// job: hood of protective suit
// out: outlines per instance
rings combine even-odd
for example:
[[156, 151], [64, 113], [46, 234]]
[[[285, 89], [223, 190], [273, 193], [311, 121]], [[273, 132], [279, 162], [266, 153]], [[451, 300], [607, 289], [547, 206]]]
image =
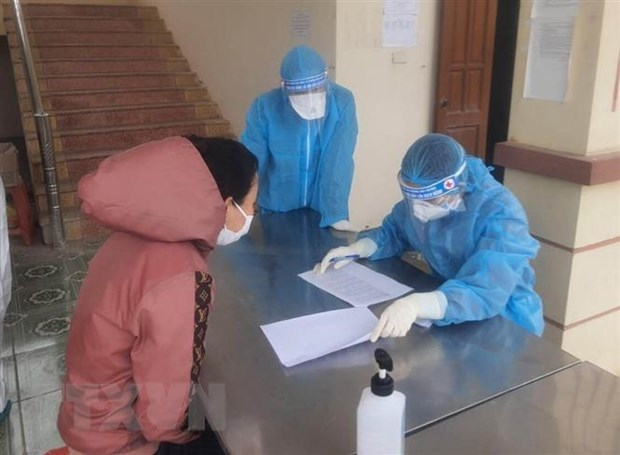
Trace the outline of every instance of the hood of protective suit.
[[327, 66], [321, 56], [313, 49], [307, 46], [296, 46], [289, 51], [283, 58], [280, 69], [280, 75], [283, 80], [292, 81], [302, 80], [323, 74], [327, 70]]
[[152, 240], [168, 242], [199, 241], [211, 249], [215, 246], [217, 237], [225, 222], [225, 206], [212, 174], [191, 142], [181, 137], [174, 137], [147, 143], [104, 160], [95, 172], [87, 175], [80, 180], [78, 190], [82, 212], [104, 226], [113, 230], [137, 235]]

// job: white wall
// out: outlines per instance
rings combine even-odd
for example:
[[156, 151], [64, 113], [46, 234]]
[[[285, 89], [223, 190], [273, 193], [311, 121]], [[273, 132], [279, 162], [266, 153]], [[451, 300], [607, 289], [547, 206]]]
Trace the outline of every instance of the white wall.
[[[382, 48], [381, 41], [383, 1], [358, 1], [338, 0], [337, 11], [337, 47], [336, 54], [337, 82], [351, 89], [355, 95], [358, 113], [359, 135], [355, 158], [356, 167], [350, 204], [352, 223], [358, 227], [377, 226], [401, 196], [396, 177], [402, 159], [407, 149], [415, 139], [431, 130], [433, 122], [433, 107], [436, 73], [436, 38], [439, 6], [437, 1], [420, 1], [417, 44], [414, 48], [398, 49]], [[393, 63], [393, 56], [403, 59], [406, 63]]]
[[[596, 70], [596, 79], [594, 90], [593, 106], [588, 145], [588, 151], [593, 154], [620, 150], [620, 96], [615, 91], [620, 69], [620, 1], [605, 1], [600, 43], [598, 54], [598, 64]], [[616, 101], [616, 110], [613, 111], [614, 94], [618, 97]]]
[[[597, 147], [592, 154], [608, 151], [600, 149], [601, 145], [600, 140], [589, 141], [589, 133], [593, 108], [593, 95], [597, 82], [597, 67], [600, 63], [601, 31], [604, 10], [609, 3], [618, 3], [613, 1], [581, 1], [575, 22], [566, 101], [560, 102], [532, 99], [523, 97], [531, 24], [530, 16], [533, 0], [522, 0], [515, 62], [509, 140], [580, 155], [590, 154], [589, 142]], [[607, 50], [608, 45], [604, 44], [603, 49]]]
[[[206, 85], [212, 97], [219, 105], [225, 118], [231, 121], [235, 134], [240, 135], [245, 125], [245, 115], [253, 99], [262, 92], [278, 86], [280, 62], [285, 53], [294, 45], [305, 44], [312, 46], [324, 57], [328, 65], [333, 69], [335, 57], [335, 26], [336, 0], [322, 0], [318, 2], [306, 0], [253, 1], [159, 0], [141, 0], [142, 4], [156, 6], [193, 70]], [[292, 34], [291, 25], [293, 12], [310, 12], [311, 27], [306, 37], [297, 37]]]

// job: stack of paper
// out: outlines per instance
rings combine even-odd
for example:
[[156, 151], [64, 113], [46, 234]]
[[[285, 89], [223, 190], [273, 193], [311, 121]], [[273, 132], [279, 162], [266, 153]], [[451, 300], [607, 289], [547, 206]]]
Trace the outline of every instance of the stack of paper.
[[350, 308], [325, 312], [292, 319], [261, 326], [264, 332], [282, 364], [287, 367], [293, 366], [369, 340], [370, 335], [378, 321], [371, 311], [366, 308]]

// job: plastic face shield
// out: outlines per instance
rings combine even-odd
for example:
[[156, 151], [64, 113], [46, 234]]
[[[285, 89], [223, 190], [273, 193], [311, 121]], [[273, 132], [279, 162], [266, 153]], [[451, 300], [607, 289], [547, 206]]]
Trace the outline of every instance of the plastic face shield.
[[324, 87], [301, 93], [289, 94], [289, 100], [291, 105], [300, 117], [306, 120], [314, 120], [319, 119], [325, 116], [326, 108], [326, 88]]
[[301, 118], [307, 120], [316, 120], [324, 117], [326, 110], [327, 73], [326, 71], [318, 75], [296, 80], [282, 80], [281, 84], [284, 92], [287, 96], [292, 107]]
[[431, 185], [424, 187], [418, 187], [406, 181], [399, 172], [398, 178], [400, 187], [409, 210], [410, 215], [418, 219], [423, 222], [426, 222], [444, 217], [455, 211], [464, 211], [465, 207], [462, 195], [465, 186], [465, 182], [462, 176], [466, 166], [464, 162], [457, 172]]

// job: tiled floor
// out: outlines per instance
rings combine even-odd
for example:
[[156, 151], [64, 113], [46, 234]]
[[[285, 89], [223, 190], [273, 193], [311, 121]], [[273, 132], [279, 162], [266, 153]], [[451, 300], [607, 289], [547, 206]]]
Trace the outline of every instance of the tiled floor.
[[0, 455], [44, 454], [49, 449], [63, 445], [56, 429], [56, 417], [61, 395], [61, 381], [65, 368], [65, 345], [72, 313], [81, 283], [85, 276], [88, 263], [101, 245], [102, 241], [74, 242], [62, 250], [54, 250], [41, 245], [26, 247], [17, 239], [11, 239], [11, 252], [13, 271], [13, 296], [5, 318], [4, 339], [1, 345], [1, 356], [8, 382], [8, 393], [14, 404], [9, 421], [0, 424]]

